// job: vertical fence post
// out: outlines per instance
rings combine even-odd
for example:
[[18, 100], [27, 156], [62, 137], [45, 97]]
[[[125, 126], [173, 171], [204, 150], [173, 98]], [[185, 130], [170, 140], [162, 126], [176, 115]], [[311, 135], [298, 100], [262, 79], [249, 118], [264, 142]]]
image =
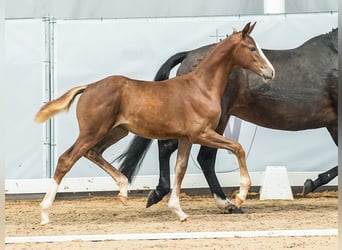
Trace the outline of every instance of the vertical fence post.
[[285, 13], [285, 0], [264, 0], [264, 14], [274, 14]]
[[[53, 16], [48, 16], [43, 18], [45, 25], [45, 62], [44, 60], [45, 66], [45, 87], [44, 85], [45, 93], [45, 101], [43, 102], [48, 102], [54, 99], [54, 63], [55, 65], [54, 56], [54, 28], [55, 20]], [[45, 129], [45, 141], [44, 143], [46, 147], [46, 162], [45, 177], [50, 178], [54, 172], [56, 143], [55, 142], [55, 122], [53, 118], [46, 122]]]

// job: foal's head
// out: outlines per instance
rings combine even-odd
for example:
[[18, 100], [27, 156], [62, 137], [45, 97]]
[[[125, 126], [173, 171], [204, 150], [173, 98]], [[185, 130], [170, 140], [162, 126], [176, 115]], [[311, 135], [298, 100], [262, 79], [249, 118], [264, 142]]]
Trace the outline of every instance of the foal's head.
[[275, 74], [274, 69], [272, 65], [268, 60], [260, 48], [254, 40], [250, 35], [250, 34], [254, 28], [256, 23], [255, 22], [252, 26], [249, 22], [242, 31], [238, 32], [234, 32], [229, 38], [236, 43], [236, 48], [235, 48], [232, 56], [233, 62], [236, 66], [240, 66], [243, 68], [248, 69], [257, 74], [263, 77], [264, 80], [267, 81], [274, 78]]

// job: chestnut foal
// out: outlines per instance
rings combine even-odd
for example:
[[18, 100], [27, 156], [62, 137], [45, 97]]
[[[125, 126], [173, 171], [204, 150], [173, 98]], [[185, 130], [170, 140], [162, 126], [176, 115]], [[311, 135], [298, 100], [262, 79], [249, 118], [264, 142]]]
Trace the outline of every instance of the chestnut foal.
[[49, 223], [49, 210], [54, 200], [59, 185], [65, 175], [79, 158], [85, 157], [107, 172], [118, 184], [120, 201], [125, 204], [127, 200], [128, 180], [124, 175], [105, 160], [102, 156], [103, 151], [124, 137], [130, 132], [147, 138], [160, 139], [178, 138], [179, 142], [177, 158], [175, 169], [175, 181], [168, 205], [181, 221], [185, 221], [189, 217], [181, 209], [179, 198], [181, 185], [187, 166], [191, 146], [195, 143], [209, 147], [226, 149], [231, 151], [237, 156], [240, 170], [240, 189], [234, 204], [230, 202], [231, 210], [238, 208], [246, 198], [251, 182], [246, 164], [244, 151], [239, 143], [226, 138], [215, 131], [221, 115], [221, 99], [227, 84], [228, 78], [233, 68], [238, 66], [252, 71], [262, 77], [266, 81], [274, 78], [274, 69], [259, 47], [250, 35], [256, 24], [247, 23], [241, 32], [235, 32], [212, 49], [195, 70], [185, 75], [180, 76], [161, 82], [154, 82], [134, 80], [123, 76], [111, 76], [91, 84], [73, 88], [57, 99], [45, 104], [35, 116], [35, 122], [44, 122], [59, 112], [68, 109], [72, 103], [76, 95], [82, 94], [78, 100], [76, 113], [79, 127], [79, 135], [74, 144], [59, 157], [57, 166], [53, 177], [52, 184], [41, 203], [41, 225]]

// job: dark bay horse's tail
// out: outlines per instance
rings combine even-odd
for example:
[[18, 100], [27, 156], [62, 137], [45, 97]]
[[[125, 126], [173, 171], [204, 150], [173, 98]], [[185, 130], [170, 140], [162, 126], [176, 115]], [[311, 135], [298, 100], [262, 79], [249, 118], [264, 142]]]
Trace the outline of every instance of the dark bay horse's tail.
[[154, 81], [162, 81], [168, 79], [171, 71], [174, 67], [182, 62], [187, 56], [189, 52], [180, 52], [170, 57], [160, 68], [156, 74], [154, 78]]
[[149, 139], [143, 137], [135, 136], [134, 137], [126, 151], [117, 157], [114, 161], [119, 160], [123, 162], [119, 165], [119, 169], [127, 178], [129, 182], [131, 182], [133, 177], [134, 176], [135, 176], [137, 172], [140, 168], [142, 162], [153, 140]]
[[79, 86], [71, 89], [64, 94], [60, 97], [56, 99], [45, 104], [38, 112], [35, 117], [35, 121], [39, 123], [42, 123], [49, 119], [55, 115], [62, 111], [67, 111], [70, 107], [75, 97], [76, 96], [84, 91], [88, 86], [89, 85], [84, 85], [86, 86]]
[[[140, 168], [143, 160], [153, 140], [137, 136], [135, 136], [126, 151], [114, 160], [122, 160], [121, 165], [120, 163], [119, 169], [128, 179], [130, 183]], [[181, 52], [174, 55], [167, 60], [160, 68], [155, 76], [154, 81], [160, 81], [168, 79], [171, 71], [174, 67], [182, 62], [187, 56], [189, 52]]]

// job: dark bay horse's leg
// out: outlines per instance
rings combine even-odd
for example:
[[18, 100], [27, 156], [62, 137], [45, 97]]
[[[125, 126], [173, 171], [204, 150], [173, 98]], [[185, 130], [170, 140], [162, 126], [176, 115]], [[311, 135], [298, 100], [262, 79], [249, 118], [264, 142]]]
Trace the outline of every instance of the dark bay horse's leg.
[[170, 192], [170, 158], [172, 153], [177, 150], [178, 144], [178, 140], [176, 139], [173, 139], [169, 140], [158, 140], [159, 160], [159, 165], [160, 175], [159, 182], [155, 190], [153, 190], [148, 194], [146, 206], [147, 208], [159, 202], [166, 195]]
[[319, 187], [328, 183], [338, 175], [338, 166], [336, 166], [327, 171], [318, 175], [318, 178], [313, 181], [311, 179], [307, 179], [304, 184], [303, 191], [303, 195], [305, 195], [315, 190]]
[[[328, 183], [338, 175], [338, 166], [335, 166], [327, 171], [318, 175], [318, 178], [313, 181], [311, 179], [307, 179], [304, 184], [303, 189], [303, 193], [301, 194], [305, 195], [315, 190], [319, 187]], [[337, 147], [338, 145], [338, 130], [337, 126], [335, 126], [327, 128], [335, 143]]]

